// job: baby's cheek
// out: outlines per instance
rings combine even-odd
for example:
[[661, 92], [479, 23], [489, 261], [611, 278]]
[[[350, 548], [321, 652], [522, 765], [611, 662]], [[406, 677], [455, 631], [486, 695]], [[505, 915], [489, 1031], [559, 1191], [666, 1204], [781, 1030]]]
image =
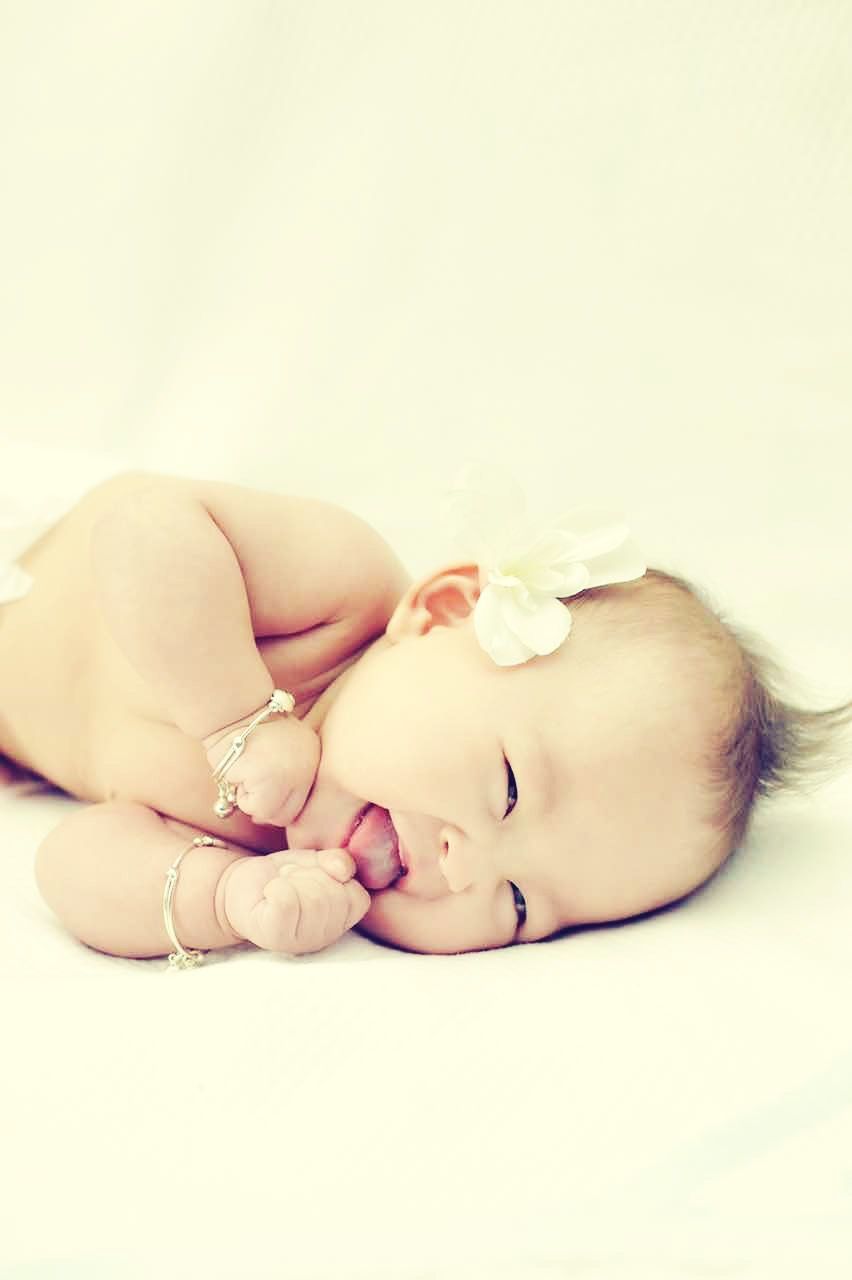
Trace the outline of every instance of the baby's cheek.
[[492, 921], [477, 917], [468, 905], [468, 899], [457, 893], [430, 900], [417, 898], [392, 888], [371, 895], [371, 907], [355, 928], [373, 939], [403, 950], [425, 954], [456, 954], [505, 946], [510, 940], [506, 930], [500, 932]]

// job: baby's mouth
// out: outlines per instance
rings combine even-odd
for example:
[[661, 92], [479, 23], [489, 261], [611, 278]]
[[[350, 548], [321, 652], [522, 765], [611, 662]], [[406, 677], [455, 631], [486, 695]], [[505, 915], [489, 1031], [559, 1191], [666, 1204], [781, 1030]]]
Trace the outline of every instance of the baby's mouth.
[[370, 805], [359, 820], [348, 839], [346, 847], [356, 863], [356, 877], [367, 890], [383, 890], [407, 873], [400, 859], [398, 838], [388, 811], [376, 805]]

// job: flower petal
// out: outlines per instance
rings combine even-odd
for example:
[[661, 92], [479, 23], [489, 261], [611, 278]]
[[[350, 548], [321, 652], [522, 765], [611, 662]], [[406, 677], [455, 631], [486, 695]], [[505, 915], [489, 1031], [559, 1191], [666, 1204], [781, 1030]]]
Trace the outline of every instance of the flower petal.
[[647, 564], [635, 540], [629, 535], [622, 544], [609, 553], [598, 556], [588, 564], [590, 577], [588, 587], [613, 584], [634, 580], [643, 577], [647, 570]]
[[526, 648], [537, 655], [549, 654], [559, 647], [571, 630], [572, 621], [569, 609], [559, 601], [550, 597], [530, 596], [528, 602], [521, 602], [515, 592], [502, 591], [500, 595], [499, 603], [504, 623], [508, 630], [521, 641]]
[[588, 506], [575, 509], [565, 514], [553, 523], [556, 528], [569, 532], [575, 538], [572, 559], [586, 561], [617, 548], [629, 535], [629, 527], [621, 514], [610, 509]]
[[576, 541], [571, 534], [561, 530], [543, 530], [536, 535], [503, 561], [501, 567], [505, 573], [517, 576], [532, 590], [553, 595], [574, 594], [588, 584], [588, 575], [584, 566], [578, 565], [573, 549]]
[[562, 601], [588, 588], [635, 580], [648, 569], [623, 517], [609, 508], [589, 506], [572, 509], [558, 520], [543, 525], [537, 511], [528, 517], [521, 489], [506, 469], [496, 464], [474, 461], [461, 468], [443, 499], [445, 521], [456, 546], [478, 563], [481, 592], [474, 611], [474, 627], [479, 643], [498, 666], [512, 666], [556, 650], [571, 631], [571, 613]]
[[498, 666], [510, 666], [522, 664], [535, 654], [517, 638], [506, 626], [500, 603], [500, 588], [487, 586], [480, 596], [474, 610], [474, 628], [479, 644]]
[[526, 529], [525, 499], [520, 486], [501, 468], [489, 463], [471, 462], [462, 467], [443, 497], [443, 514], [449, 535], [460, 551], [471, 555], [480, 563], [495, 565], [505, 556], [507, 546]]
[[589, 585], [590, 574], [585, 564], [580, 563], [568, 565], [562, 568], [555, 566], [532, 568], [522, 579], [529, 590], [541, 595], [550, 595], [556, 597], [565, 597], [573, 595], [581, 591]]
[[529, 563], [546, 564], [569, 562], [579, 558], [576, 554], [578, 540], [570, 531], [556, 528], [538, 529], [532, 537], [515, 549], [511, 558], [513, 563], [525, 565]]

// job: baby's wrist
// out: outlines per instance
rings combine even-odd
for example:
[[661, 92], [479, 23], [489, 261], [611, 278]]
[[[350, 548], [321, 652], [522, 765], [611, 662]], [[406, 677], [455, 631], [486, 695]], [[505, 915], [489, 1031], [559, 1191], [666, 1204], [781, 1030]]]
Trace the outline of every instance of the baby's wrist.
[[239, 718], [219, 728], [212, 731], [201, 739], [201, 743], [204, 749], [208, 753], [229, 737], [237, 733], [240, 729], [245, 727], [255, 718], [268, 702], [274, 690], [270, 687], [269, 694], [265, 700], [248, 711]]
[[234, 874], [237, 867], [241, 865], [243, 858], [238, 857], [228, 864], [224, 869], [217, 882], [214, 895], [214, 916], [223, 937], [232, 939], [224, 945], [234, 945], [246, 940], [244, 934], [235, 928], [229, 915], [227, 907], [228, 885]]

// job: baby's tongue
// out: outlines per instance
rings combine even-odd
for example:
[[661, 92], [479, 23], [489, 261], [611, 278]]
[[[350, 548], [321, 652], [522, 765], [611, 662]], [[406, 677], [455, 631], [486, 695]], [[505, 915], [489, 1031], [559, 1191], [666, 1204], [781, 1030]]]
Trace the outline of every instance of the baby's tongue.
[[387, 811], [373, 804], [368, 810], [349, 840], [348, 849], [356, 864], [356, 878], [367, 890], [380, 890], [386, 888], [398, 878], [403, 869], [398, 855], [398, 842], [396, 833]]

